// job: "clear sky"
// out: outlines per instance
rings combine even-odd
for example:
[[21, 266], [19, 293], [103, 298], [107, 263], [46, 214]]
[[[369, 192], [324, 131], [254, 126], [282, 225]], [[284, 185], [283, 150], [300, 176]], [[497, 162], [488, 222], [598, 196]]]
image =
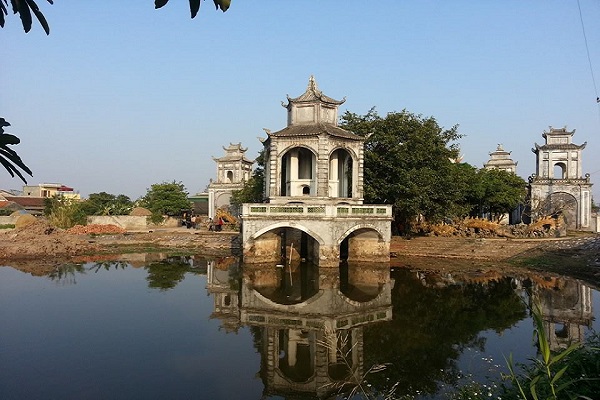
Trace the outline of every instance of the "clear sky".
[[[459, 141], [465, 161], [480, 168], [500, 142], [518, 164], [518, 174], [525, 178], [535, 172], [534, 143], [543, 144], [542, 132], [550, 126], [576, 129], [574, 143], [588, 142], [583, 154], [583, 173], [591, 173], [596, 203], [600, 202], [600, 111], [591, 71], [600, 87], [600, 0], [580, 0], [592, 68], [588, 60], [577, 0], [430, 1], [283, 0], [235, 1], [227, 12], [215, 11], [212, 0], [204, 1], [197, 17], [190, 20], [187, 0], [171, 0], [164, 8], [154, 11], [153, 0], [105, 1], [56, 0], [54, 5], [37, 0], [52, 29], [48, 37], [36, 21], [30, 33], [24, 34], [18, 16], [8, 15], [5, 28], [0, 30], [0, 113], [13, 125], [6, 131], [22, 138], [16, 149], [34, 174], [29, 183], [57, 182], [73, 187], [83, 195], [103, 191], [138, 198], [155, 182], [182, 181], [191, 194], [204, 190], [217, 171], [212, 157], [222, 157], [224, 145], [241, 142], [252, 159], [262, 147], [257, 137], [265, 137], [262, 127], [277, 130], [286, 126], [286, 113], [280, 102], [303, 93], [312, 74], [325, 94], [337, 99], [348, 98], [339, 110], [364, 114], [374, 105], [380, 114], [404, 110], [436, 118], [444, 128], [457, 124], [464, 137]], [[0, 189], [21, 189], [22, 182], [0, 172]]]

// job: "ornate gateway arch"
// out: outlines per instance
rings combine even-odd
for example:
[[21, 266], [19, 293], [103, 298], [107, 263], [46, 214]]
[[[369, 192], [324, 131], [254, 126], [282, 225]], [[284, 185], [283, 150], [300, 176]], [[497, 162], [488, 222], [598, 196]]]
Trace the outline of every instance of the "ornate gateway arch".
[[536, 145], [532, 150], [536, 155], [536, 173], [529, 178], [532, 216], [549, 215], [563, 215], [568, 229], [579, 230], [591, 230], [591, 189], [590, 174], [582, 174], [582, 152], [587, 144], [577, 145], [571, 142], [576, 130], [569, 131], [565, 128], [557, 129], [550, 127], [549, 131], [542, 134], [546, 141], [545, 145]]

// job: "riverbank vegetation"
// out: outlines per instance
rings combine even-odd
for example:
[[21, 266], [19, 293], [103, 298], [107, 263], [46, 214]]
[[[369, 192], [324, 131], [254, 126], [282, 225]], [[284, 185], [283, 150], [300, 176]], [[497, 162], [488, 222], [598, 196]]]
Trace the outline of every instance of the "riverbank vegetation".
[[186, 189], [182, 183], [173, 181], [154, 184], [149, 188], [144, 196], [134, 202], [127, 196], [122, 194], [116, 195], [104, 192], [90, 194], [87, 200], [82, 200], [59, 196], [44, 199], [44, 214], [52, 225], [60, 228], [67, 229], [77, 225], [86, 225], [88, 216], [101, 215], [129, 215], [134, 207], [142, 207], [147, 209], [151, 212], [150, 219], [153, 223], [159, 223], [163, 221], [164, 215], [175, 216], [190, 208], [190, 203]]

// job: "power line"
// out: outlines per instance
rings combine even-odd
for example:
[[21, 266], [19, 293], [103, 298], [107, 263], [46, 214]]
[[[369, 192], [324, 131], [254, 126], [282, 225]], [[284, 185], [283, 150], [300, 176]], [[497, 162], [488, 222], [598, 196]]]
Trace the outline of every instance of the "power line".
[[596, 101], [599, 105], [599, 116], [600, 114], [600, 94], [599, 96], [596, 83], [589, 49], [586, 32], [581, 9], [580, 0], [577, 0], [578, 7], [580, 18], [582, 29], [587, 55], [589, 66], [593, 84], [596, 97]]

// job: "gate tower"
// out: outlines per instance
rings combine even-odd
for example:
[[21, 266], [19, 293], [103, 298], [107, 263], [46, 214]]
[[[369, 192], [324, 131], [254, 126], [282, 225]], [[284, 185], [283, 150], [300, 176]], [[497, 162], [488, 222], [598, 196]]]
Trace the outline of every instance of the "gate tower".
[[544, 145], [535, 144], [531, 151], [536, 154], [536, 173], [529, 178], [532, 217], [547, 215], [563, 215], [567, 229], [580, 230], [587, 230], [591, 228], [591, 189], [590, 174], [582, 175], [582, 152], [587, 144], [577, 145], [571, 141], [576, 130], [568, 131], [566, 127], [557, 129], [549, 127], [549, 131], [542, 134], [546, 142]]
[[390, 205], [363, 205], [363, 181], [364, 143], [366, 138], [338, 127], [338, 108], [345, 100], [336, 100], [323, 94], [319, 89], [315, 80], [311, 75], [306, 92], [295, 98], [287, 97], [287, 104], [281, 103], [287, 112], [287, 127], [275, 132], [265, 129], [268, 138], [262, 139], [265, 161], [265, 192], [266, 204], [244, 204], [242, 213], [243, 227], [243, 251], [245, 263], [280, 262], [282, 255], [308, 259], [321, 266], [337, 267], [341, 257], [350, 261], [363, 261], [382, 262], [389, 261], [392, 211]]

